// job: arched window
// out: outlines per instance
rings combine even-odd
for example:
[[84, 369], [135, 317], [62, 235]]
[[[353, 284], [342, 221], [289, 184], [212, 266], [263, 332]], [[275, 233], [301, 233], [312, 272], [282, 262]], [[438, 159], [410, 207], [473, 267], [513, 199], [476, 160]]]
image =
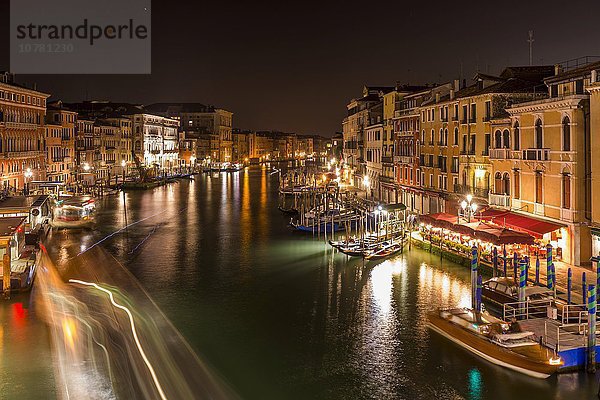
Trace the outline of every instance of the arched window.
[[435, 132], [432, 128], [431, 132], [429, 144], [432, 145], [433, 145], [435, 140], [434, 135], [435, 137]]
[[502, 194], [503, 192], [503, 187], [502, 176], [500, 172], [496, 172], [495, 175], [494, 188], [495, 194]]
[[502, 179], [503, 183], [503, 194], [508, 195], [510, 195], [510, 179], [509, 174], [505, 172]]
[[562, 150], [565, 151], [571, 151], [571, 139], [570, 124], [570, 120], [567, 116], [563, 119], [562, 124]]
[[510, 134], [509, 130], [504, 130], [503, 133], [503, 148], [509, 149], [510, 147]]
[[562, 207], [566, 209], [570, 209], [571, 207], [571, 178], [570, 174], [567, 173], [563, 173], [562, 180]]
[[444, 138], [443, 142], [446, 147], [448, 144], [448, 129], [445, 129], [444, 132]]
[[456, 127], [455, 126], [454, 133], [453, 144], [457, 146], [459, 145], [459, 129]]
[[496, 130], [494, 136], [495, 148], [498, 149], [502, 148], [502, 139], [501, 132], [498, 130]]
[[535, 125], [535, 144], [536, 148], [540, 149], [543, 148], [543, 140], [542, 121], [539, 119], [537, 119]]
[[439, 143], [440, 145], [444, 145], [443, 134], [443, 130], [444, 129], [440, 128], [439, 135]]
[[520, 150], [520, 132], [519, 123], [517, 122], [516, 121], [514, 125], [513, 140], [513, 146], [514, 150]]

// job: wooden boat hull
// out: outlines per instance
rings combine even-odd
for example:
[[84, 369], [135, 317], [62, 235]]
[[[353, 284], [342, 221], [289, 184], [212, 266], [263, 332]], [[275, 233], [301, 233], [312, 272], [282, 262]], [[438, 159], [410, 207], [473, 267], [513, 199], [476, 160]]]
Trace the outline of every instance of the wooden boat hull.
[[282, 207], [278, 207], [279, 211], [280, 211], [286, 214], [290, 215], [294, 215], [298, 214], [298, 210], [291, 208], [287, 209]]
[[434, 331], [474, 354], [492, 363], [524, 374], [535, 378], [546, 379], [558, 370], [558, 366], [549, 364], [540, 360], [529, 358], [494, 344], [487, 340], [467, 331], [461, 327], [444, 319], [436, 312], [428, 313], [429, 327]]
[[390, 248], [378, 253], [377, 252], [366, 255], [365, 259], [372, 260], [378, 260], [386, 258], [391, 256], [397, 253], [402, 250], [402, 245], [398, 244]]

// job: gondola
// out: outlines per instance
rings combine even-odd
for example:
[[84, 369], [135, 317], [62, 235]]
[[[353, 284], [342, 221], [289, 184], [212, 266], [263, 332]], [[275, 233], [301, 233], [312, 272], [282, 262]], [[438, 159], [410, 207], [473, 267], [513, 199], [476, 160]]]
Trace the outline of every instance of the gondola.
[[280, 211], [285, 214], [291, 215], [295, 215], [298, 214], [298, 210], [294, 208], [286, 208], [279, 206], [278, 207], [279, 211]]
[[365, 258], [368, 260], [377, 260], [386, 258], [395, 254], [402, 250], [402, 245], [399, 243], [393, 243], [391, 244], [385, 244], [365, 254]]

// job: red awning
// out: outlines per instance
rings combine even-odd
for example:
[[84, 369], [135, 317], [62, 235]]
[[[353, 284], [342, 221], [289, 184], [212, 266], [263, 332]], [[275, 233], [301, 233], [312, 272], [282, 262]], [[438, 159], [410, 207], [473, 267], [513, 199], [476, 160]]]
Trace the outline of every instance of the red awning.
[[492, 222], [498, 226], [505, 227], [518, 231], [527, 233], [538, 239], [543, 237], [543, 235], [557, 230], [565, 226], [563, 225], [543, 220], [509, 211], [492, 208], [488, 208], [476, 217]]

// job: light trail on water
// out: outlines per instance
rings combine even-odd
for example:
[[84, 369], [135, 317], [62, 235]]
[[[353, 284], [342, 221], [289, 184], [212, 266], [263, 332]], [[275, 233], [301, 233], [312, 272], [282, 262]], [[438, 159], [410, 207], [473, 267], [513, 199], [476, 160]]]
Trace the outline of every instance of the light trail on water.
[[161, 397], [161, 399], [166, 400], [167, 398], [157, 377], [154, 369], [142, 347], [138, 337], [134, 320], [131, 311], [126, 307], [117, 303], [115, 300], [112, 292], [92, 282], [88, 282], [76, 279], [69, 279], [69, 283], [75, 283], [86, 286], [92, 287], [105, 293], [109, 296], [110, 301], [114, 307], [118, 308], [126, 312], [128, 316], [133, 337], [137, 348], [152, 377], [155, 385]]

